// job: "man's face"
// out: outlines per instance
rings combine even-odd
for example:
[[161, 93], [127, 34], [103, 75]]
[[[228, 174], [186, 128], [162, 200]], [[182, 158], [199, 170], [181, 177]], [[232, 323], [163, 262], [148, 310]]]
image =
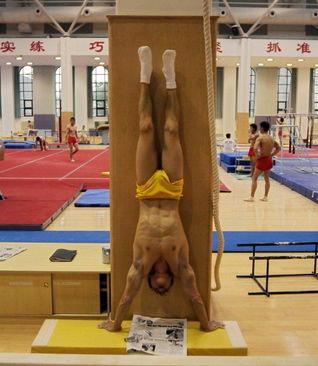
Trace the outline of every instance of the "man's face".
[[149, 279], [151, 287], [155, 292], [162, 295], [166, 293], [170, 288], [172, 285], [173, 280], [172, 277], [168, 264], [163, 260], [158, 260], [154, 265]]
[[75, 124], [75, 120], [73, 119], [71, 119], [70, 122], [73, 127]]

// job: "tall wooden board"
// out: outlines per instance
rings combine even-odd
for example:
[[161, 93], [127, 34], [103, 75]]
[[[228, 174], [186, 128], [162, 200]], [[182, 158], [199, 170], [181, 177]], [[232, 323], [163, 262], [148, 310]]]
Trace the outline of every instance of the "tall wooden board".
[[[210, 148], [207, 108], [207, 97], [203, 29], [201, 17], [146, 17], [112, 16], [109, 18], [110, 56], [110, 129], [111, 149], [111, 234], [112, 256], [112, 309], [113, 315], [124, 289], [127, 272], [132, 260], [132, 247], [138, 216], [138, 202], [135, 198], [135, 156], [138, 132], [139, 65], [137, 50], [140, 46], [148, 45], [152, 48], [154, 69], [151, 88], [154, 108], [154, 118], [160, 132], [164, 121], [165, 82], [162, 72], [162, 54], [165, 49], [175, 49], [177, 53], [176, 69], [178, 92], [182, 111], [181, 126], [181, 137], [185, 160], [184, 165], [184, 197], [180, 205], [180, 213], [190, 245], [190, 260], [197, 277], [199, 289], [208, 310], [210, 308], [212, 207], [210, 199], [211, 183]], [[145, 281], [132, 307], [131, 313], [154, 316], [195, 318], [189, 303], [183, 294], [178, 279], [167, 296], [159, 296], [152, 292]], [[211, 18], [213, 46], [215, 57], [216, 27], [216, 18]]]

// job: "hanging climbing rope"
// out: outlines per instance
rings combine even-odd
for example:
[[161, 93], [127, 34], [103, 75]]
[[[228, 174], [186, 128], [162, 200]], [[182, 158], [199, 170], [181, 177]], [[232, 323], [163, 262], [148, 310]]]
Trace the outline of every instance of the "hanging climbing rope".
[[212, 41], [211, 36], [210, 8], [209, 3], [211, 4], [212, 0], [203, 0], [203, 19], [204, 31], [205, 53], [206, 65], [207, 87], [208, 118], [209, 123], [210, 143], [212, 174], [212, 214], [215, 227], [217, 231], [218, 241], [218, 253], [214, 269], [215, 287], [211, 287], [214, 292], [221, 288], [220, 271], [221, 260], [224, 249], [224, 239], [219, 216], [219, 187], [220, 189], [217, 155], [216, 133], [215, 120], [215, 94], [214, 92], [215, 88], [214, 84], [213, 63]]

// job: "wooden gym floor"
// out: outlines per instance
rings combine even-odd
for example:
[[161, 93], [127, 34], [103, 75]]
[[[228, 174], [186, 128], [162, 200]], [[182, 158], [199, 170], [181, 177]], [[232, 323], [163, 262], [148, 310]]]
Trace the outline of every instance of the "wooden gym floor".
[[[217, 319], [234, 320], [238, 321], [249, 348], [249, 355], [283, 356], [318, 355], [317, 339], [318, 327], [318, 312], [317, 303], [318, 295], [289, 295], [273, 296], [269, 299], [261, 296], [253, 297], [247, 295], [248, 291], [257, 289], [255, 285], [250, 279], [236, 279], [236, 274], [249, 273], [250, 267], [247, 254], [226, 253], [223, 258], [222, 273], [222, 290], [213, 294], [213, 311]], [[249, 196], [250, 181], [240, 181], [227, 174], [221, 168], [219, 177], [232, 191], [232, 193], [221, 194], [221, 214], [223, 229], [230, 231], [264, 231], [264, 239], [267, 230], [296, 231], [306, 231], [317, 230], [318, 205], [273, 181], [269, 202], [244, 203], [243, 199]], [[31, 344], [42, 323], [43, 318], [0, 318], [0, 352], [29, 352]], [[109, 208], [77, 208], [69, 206], [47, 230], [109, 230]], [[318, 282], [311, 279], [279, 279], [273, 280], [273, 287], [278, 286], [283, 289], [305, 286], [309, 289], [318, 287]], [[307, 264], [302, 261], [293, 261], [292, 263], [280, 262], [273, 269], [279, 271], [301, 271], [308, 270]], [[258, 197], [263, 193], [264, 182], [260, 182]]]

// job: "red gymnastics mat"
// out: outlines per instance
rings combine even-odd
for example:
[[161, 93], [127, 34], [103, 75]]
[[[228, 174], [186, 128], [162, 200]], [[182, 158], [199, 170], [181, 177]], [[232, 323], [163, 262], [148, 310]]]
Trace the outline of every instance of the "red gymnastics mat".
[[11, 152], [6, 152], [5, 160], [0, 161], [0, 191], [1, 189], [1, 182], [6, 181], [14, 181], [18, 180], [27, 182], [28, 180], [47, 181], [60, 181], [76, 187], [81, 184], [90, 189], [104, 188], [109, 189], [109, 178], [100, 176], [103, 171], [109, 171], [109, 148], [104, 149], [93, 149], [81, 150], [74, 156], [75, 162], [71, 164], [67, 150], [52, 150], [46, 151], [22, 150]]
[[76, 187], [57, 181], [35, 181], [31, 180], [25, 181], [17, 181], [0, 181], [1, 190], [5, 196], [5, 200], [0, 200], [0, 230], [43, 230], [77, 197], [81, 190], [81, 184]]
[[81, 150], [74, 156], [75, 162], [69, 162], [68, 150], [54, 150], [44, 151], [24, 150], [6, 151], [5, 158], [0, 164], [0, 190], [7, 199], [0, 201], [0, 230], [44, 230], [63, 209], [72, 203], [81, 190], [90, 189], [109, 189], [109, 178], [101, 176], [102, 171], [109, 171], [109, 152], [107, 147], [106, 149], [93, 149]]

